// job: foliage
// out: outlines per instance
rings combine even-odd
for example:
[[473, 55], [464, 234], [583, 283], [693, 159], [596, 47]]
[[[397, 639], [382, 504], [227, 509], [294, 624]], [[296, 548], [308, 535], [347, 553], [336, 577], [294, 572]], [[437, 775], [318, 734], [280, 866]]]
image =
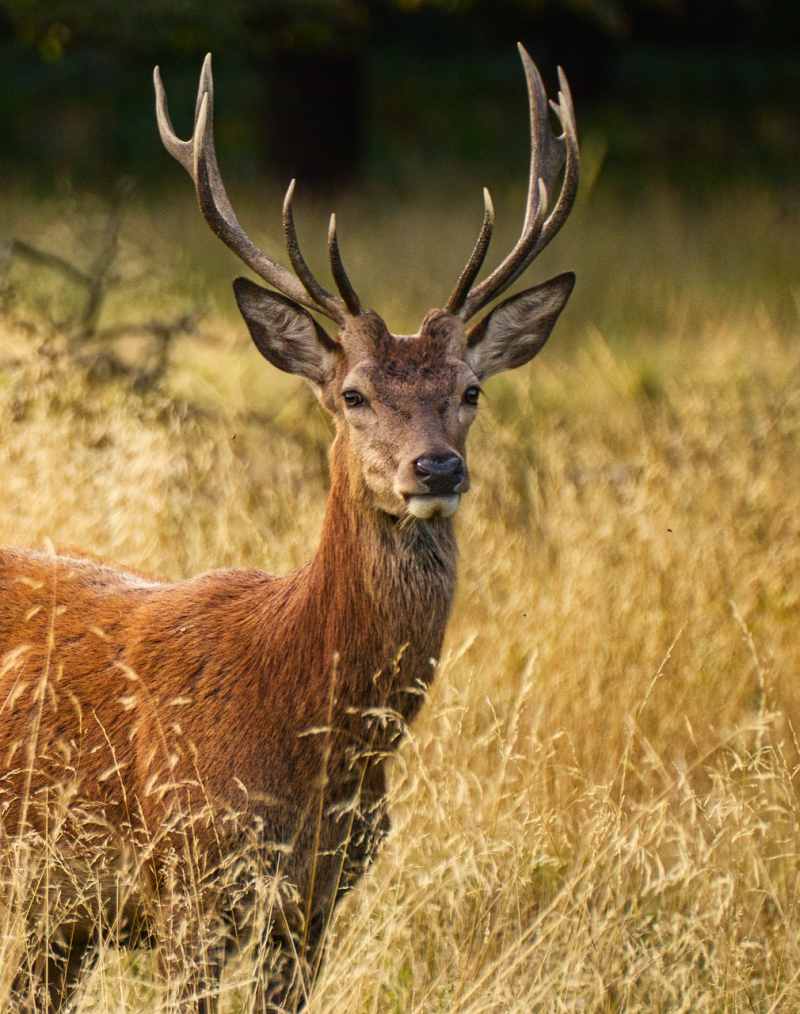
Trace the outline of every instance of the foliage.
[[314, 49], [334, 48], [350, 36], [349, 45], [362, 40], [367, 11], [366, 0], [306, 0], [301, 5], [285, 0], [230, 0], [224, 4], [211, 4], [190, 0], [140, 0], [135, 3], [116, 3], [111, 0], [60, 0], [52, 4], [44, 0], [3, 0], [0, 7], [13, 22], [18, 38], [25, 43], [36, 45], [43, 60], [53, 62], [61, 58], [67, 46], [74, 42], [99, 41], [120, 51], [132, 53], [168, 51], [186, 55], [225, 47], [253, 49], [291, 45]]
[[410, 15], [433, 11], [454, 21], [471, 21], [488, 27], [498, 20], [512, 23], [522, 17], [542, 26], [564, 20], [572, 33], [593, 26], [610, 36], [621, 38], [660, 23], [662, 33], [692, 36], [700, 29], [714, 39], [721, 30], [724, 38], [736, 24], [745, 35], [767, 26], [770, 37], [780, 42], [781, 32], [798, 25], [789, 0], [770, 0], [756, 5], [744, 0], [697, 0], [681, 6], [668, 0], [501, 0], [355, 0], [229, 0], [224, 4], [210, 4], [197, 0], [140, 0], [124, 3], [102, 0], [1, 0], [0, 9], [13, 25], [18, 38], [25, 44], [35, 46], [43, 60], [56, 63], [70, 46], [78, 42], [99, 41], [123, 53], [162, 52], [191, 55], [214, 47], [261, 53], [288, 48], [316, 51], [362, 48], [374, 26], [394, 10]]

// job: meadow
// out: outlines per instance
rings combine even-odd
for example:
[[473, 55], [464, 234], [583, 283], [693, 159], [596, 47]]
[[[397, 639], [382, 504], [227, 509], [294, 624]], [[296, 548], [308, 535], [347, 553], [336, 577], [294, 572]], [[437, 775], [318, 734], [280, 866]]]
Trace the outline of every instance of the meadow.
[[[326, 957], [308, 1005], [309, 1014], [528, 1014], [532, 1012], [773, 1012], [800, 1008], [800, 768], [800, 279], [797, 272], [800, 196], [742, 183], [691, 200], [659, 185], [625, 198], [593, 179], [591, 151], [586, 184], [568, 227], [524, 279], [530, 284], [566, 268], [578, 272], [578, 288], [544, 351], [529, 367], [491, 380], [469, 443], [473, 486], [456, 517], [461, 557], [458, 597], [434, 687], [391, 768], [392, 835], [369, 873], [337, 911]], [[311, 557], [322, 519], [330, 427], [309, 389], [261, 361], [236, 313], [229, 282], [239, 266], [202, 224], [185, 179], [175, 195], [137, 196], [124, 222], [102, 326], [133, 326], [124, 337], [78, 341], [67, 333], [80, 296], [59, 274], [15, 260], [6, 265], [0, 335], [1, 544], [78, 546], [154, 575], [176, 579], [214, 566], [253, 565], [283, 573]], [[409, 331], [449, 294], [480, 224], [478, 183], [453, 178], [411, 195], [370, 188], [336, 202], [343, 254], [360, 293], [397, 332]], [[69, 193], [43, 201], [21, 192], [4, 203], [0, 231], [89, 264], [106, 215], [101, 203]], [[108, 949], [81, 993], [79, 1012], [158, 1011], [161, 1000], [151, 956]], [[280, 195], [267, 189], [233, 200], [258, 244], [280, 250]], [[190, 314], [202, 307], [198, 324], [169, 342], [167, 364], [154, 380], [141, 373], [153, 340], [133, 325]], [[8, 1008], [11, 979], [26, 947], [17, 911], [0, 908], [0, 1009]], [[322, 276], [327, 207], [299, 195], [297, 219], [309, 260]], [[511, 186], [496, 195], [498, 225], [491, 265], [511, 246], [524, 197]], [[253, 965], [232, 963], [221, 988], [224, 1010], [247, 1010]]]

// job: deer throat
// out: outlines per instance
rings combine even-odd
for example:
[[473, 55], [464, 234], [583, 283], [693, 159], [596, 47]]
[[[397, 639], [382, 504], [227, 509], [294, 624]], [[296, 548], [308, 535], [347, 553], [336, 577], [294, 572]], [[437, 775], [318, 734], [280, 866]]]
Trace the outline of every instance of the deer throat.
[[[412, 518], [398, 519], [366, 506], [363, 499], [348, 496], [346, 486], [334, 477], [318, 552], [310, 566], [309, 591], [319, 615], [324, 610], [325, 648], [331, 657], [335, 652], [344, 678], [358, 687], [363, 700], [366, 683], [396, 691], [399, 686], [421, 688], [431, 681], [441, 649], [455, 591], [457, 550], [452, 520], [446, 517], [420, 522]], [[422, 699], [417, 695], [400, 695], [406, 700], [400, 712], [409, 719]], [[368, 693], [372, 705], [376, 693]]]

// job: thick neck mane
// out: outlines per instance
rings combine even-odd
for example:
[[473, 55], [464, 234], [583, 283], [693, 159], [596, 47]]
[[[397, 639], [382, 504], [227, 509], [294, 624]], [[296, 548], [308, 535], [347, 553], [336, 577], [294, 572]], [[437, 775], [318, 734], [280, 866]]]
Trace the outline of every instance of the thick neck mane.
[[419, 708], [420, 694], [397, 693], [405, 688], [429, 684], [433, 674], [433, 663], [439, 657], [455, 590], [457, 552], [451, 518], [421, 522], [414, 519], [398, 519], [374, 508], [348, 471], [346, 453], [340, 436], [331, 450], [331, 487], [319, 547], [310, 563], [290, 577], [296, 604], [294, 637], [308, 671], [337, 670], [338, 696], [343, 707], [357, 702], [361, 707], [387, 703], [408, 721]]

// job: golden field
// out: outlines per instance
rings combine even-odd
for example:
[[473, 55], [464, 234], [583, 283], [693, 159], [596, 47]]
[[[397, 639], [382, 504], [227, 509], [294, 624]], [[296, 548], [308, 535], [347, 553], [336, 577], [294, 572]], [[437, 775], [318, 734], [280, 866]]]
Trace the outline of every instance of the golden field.
[[[800, 291], [796, 254], [799, 196], [743, 187], [692, 201], [660, 188], [626, 199], [587, 185], [571, 222], [525, 280], [574, 268], [579, 286], [546, 349], [529, 368], [491, 380], [469, 443], [473, 488], [459, 511], [460, 588], [436, 682], [392, 769], [392, 834], [374, 866], [336, 915], [309, 1014], [790, 1011], [800, 1008], [800, 812], [796, 793], [800, 712]], [[238, 269], [182, 190], [175, 199], [137, 197], [125, 221], [101, 326], [171, 319], [204, 307], [196, 333], [176, 336], [157, 384], [106, 365], [111, 340], [68, 344], [62, 323], [77, 311], [77, 291], [55, 273], [16, 261], [6, 265], [0, 383], [1, 543], [79, 547], [167, 579], [240, 563], [282, 573], [310, 558], [322, 519], [330, 428], [311, 393], [261, 360], [237, 317], [228, 281]], [[413, 331], [426, 310], [445, 301], [481, 220], [478, 185], [456, 180], [417, 199], [373, 191], [336, 202], [343, 254], [356, 287], [395, 332]], [[5, 206], [1, 230], [88, 265], [102, 233], [103, 206], [70, 195], [39, 202], [20, 193]], [[82, 992], [79, 1011], [158, 1010], [161, 996], [151, 956], [108, 949]], [[19, 905], [0, 908], [0, 1010], [26, 947]], [[267, 191], [244, 203], [241, 219], [265, 249], [278, 252], [280, 195]], [[299, 193], [298, 223], [311, 264], [322, 272], [327, 208], [306, 205]], [[247, 1010], [252, 969], [246, 958], [232, 964], [221, 987], [224, 1009]], [[500, 193], [493, 265], [512, 243], [524, 196]], [[148, 361], [148, 338], [131, 334], [112, 344], [118, 358], [134, 366]], [[6, 862], [5, 879], [25, 872]]]

